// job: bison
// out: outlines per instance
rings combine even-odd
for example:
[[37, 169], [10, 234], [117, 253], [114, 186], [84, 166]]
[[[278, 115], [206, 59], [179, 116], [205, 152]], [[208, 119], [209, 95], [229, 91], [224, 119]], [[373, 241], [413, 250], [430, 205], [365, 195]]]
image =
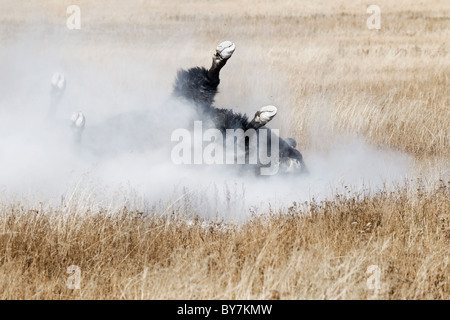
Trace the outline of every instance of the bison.
[[[254, 133], [258, 145], [259, 138], [265, 131], [267, 139], [264, 146], [269, 153], [273, 153], [272, 143], [277, 141], [277, 173], [284, 173], [290, 172], [299, 173], [304, 173], [308, 172], [301, 153], [296, 148], [297, 142], [292, 138], [283, 139], [267, 128], [266, 124], [274, 118], [278, 109], [274, 106], [264, 106], [255, 113], [254, 117], [250, 120], [247, 115], [236, 112], [230, 109], [218, 108], [213, 105], [220, 81], [220, 72], [235, 51], [235, 44], [227, 40], [218, 45], [212, 59], [212, 64], [210, 68], [198, 67], [178, 71], [170, 100], [164, 108], [165, 114], [155, 114], [154, 110], [119, 115], [107, 121], [107, 126], [86, 126], [86, 118], [81, 111], [75, 112], [71, 118], [71, 127], [75, 143], [80, 147], [84, 147], [100, 154], [104, 154], [113, 150], [128, 150], [132, 146], [141, 150], [158, 147], [150, 144], [155, 141], [156, 130], [165, 129], [162, 137], [166, 134], [168, 128], [173, 129], [165, 119], [157, 119], [169, 116], [173, 117], [184, 109], [189, 110], [190, 119], [196, 121], [202, 121], [207, 127], [216, 129], [225, 135], [231, 129]], [[51, 100], [49, 114], [50, 119], [65, 90], [66, 84], [64, 76], [58, 72], [52, 79]], [[247, 134], [244, 138], [244, 151], [248, 160], [252, 140]], [[267, 163], [262, 163], [259, 158], [256, 164], [249, 166], [253, 168], [267, 167]], [[262, 145], [255, 146], [260, 149]], [[174, 99], [177, 103], [173, 103]]]
[[[214, 100], [217, 93], [220, 82], [220, 72], [235, 51], [235, 44], [230, 41], [226, 41], [221, 43], [217, 46], [216, 51], [212, 58], [212, 64], [210, 68], [198, 67], [178, 71], [177, 77], [173, 89], [173, 96], [189, 103], [194, 106], [197, 119], [211, 123], [211, 126], [218, 129], [224, 134], [230, 129], [254, 130], [258, 138], [261, 131], [268, 131], [267, 135], [268, 139], [266, 147], [270, 153], [272, 142], [270, 137], [274, 137], [273, 133], [265, 125], [274, 118], [277, 113], [277, 108], [274, 106], [265, 106], [256, 112], [252, 120], [247, 117], [247, 115], [235, 112], [229, 109], [218, 108], [214, 106]], [[275, 135], [278, 143], [280, 170], [276, 170], [281, 173], [290, 172], [308, 173], [308, 172], [301, 153], [296, 148], [297, 142], [292, 138], [283, 139]], [[249, 153], [249, 142], [246, 141], [245, 148], [245, 152]], [[264, 164], [258, 163], [259, 167]]]

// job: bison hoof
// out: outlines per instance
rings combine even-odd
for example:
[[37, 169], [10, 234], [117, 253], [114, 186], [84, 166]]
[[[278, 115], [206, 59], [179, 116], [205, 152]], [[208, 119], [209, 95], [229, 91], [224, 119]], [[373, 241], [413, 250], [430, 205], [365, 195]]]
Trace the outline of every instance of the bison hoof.
[[255, 121], [264, 125], [268, 122], [273, 119], [277, 112], [277, 108], [275, 106], [269, 105], [261, 108], [255, 115]]
[[65, 79], [63, 74], [61, 73], [56, 73], [52, 76], [51, 81], [52, 90], [60, 92], [64, 90], [65, 88]]
[[231, 57], [235, 50], [235, 45], [233, 42], [229, 41], [224, 41], [218, 45], [216, 49], [217, 55], [221, 58], [225, 60], [229, 59]]
[[80, 130], [84, 129], [85, 123], [85, 117], [81, 111], [79, 111], [73, 113], [71, 118], [72, 126], [73, 127]]

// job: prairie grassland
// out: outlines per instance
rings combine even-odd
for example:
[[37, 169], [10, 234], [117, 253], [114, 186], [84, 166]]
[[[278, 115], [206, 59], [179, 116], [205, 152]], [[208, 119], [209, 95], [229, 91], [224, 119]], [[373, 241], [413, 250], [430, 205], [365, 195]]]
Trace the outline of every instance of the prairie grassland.
[[[277, 209], [239, 225], [185, 218], [184, 214], [176, 212], [168, 217], [128, 210], [114, 210], [69, 204], [53, 207], [46, 204], [32, 208], [22, 204], [0, 204], [0, 298], [5, 299], [404, 299], [450, 299], [450, 293], [450, 82], [450, 3], [446, 1], [377, 1], [249, 1], [156, 1], [111, 1], [106, 9], [102, 2], [79, 1], [83, 16], [81, 34], [60, 38], [58, 45], [65, 49], [66, 56], [103, 64], [110, 54], [119, 59], [150, 56], [153, 64], [166, 66], [167, 77], [161, 76], [161, 89], [169, 87], [176, 68], [188, 65], [205, 65], [215, 44], [225, 39], [234, 40], [238, 49], [222, 76], [221, 93], [216, 102], [221, 106], [242, 106], [244, 112], [254, 112], [255, 105], [273, 103], [279, 106], [279, 114], [272, 124], [297, 139], [306, 159], [311, 151], [326, 149], [338, 135], [354, 134], [377, 146], [402, 151], [413, 157], [419, 183], [351, 198], [339, 194], [333, 199], [303, 206], [295, 203], [286, 213]], [[0, 45], [14, 43], [25, 31], [43, 25], [40, 40], [44, 45], [51, 44], [52, 36], [65, 32], [65, 10], [70, 1], [0, 1]], [[368, 30], [366, 9], [371, 3], [381, 6], [382, 30]], [[80, 266], [82, 280], [79, 291], [66, 288], [67, 268], [70, 264]], [[379, 266], [381, 288], [372, 291], [367, 285], [370, 265]]]
[[[166, 217], [143, 216], [142, 212], [101, 210], [91, 211], [85, 207], [71, 206], [30, 210], [19, 207], [2, 207], [0, 213], [0, 299], [255, 299], [448, 299], [450, 290], [450, 185], [442, 183], [435, 191], [399, 189], [393, 192], [380, 192], [372, 197], [348, 198], [338, 196], [333, 200], [314, 203], [306, 210], [295, 204], [286, 212], [274, 212], [254, 218], [244, 224], [236, 225], [187, 219], [176, 213]], [[65, 284], [69, 277], [67, 267], [77, 265], [81, 271], [80, 290], [69, 289]], [[370, 265], [379, 268], [379, 290], [372, 290], [366, 285], [372, 275]]]

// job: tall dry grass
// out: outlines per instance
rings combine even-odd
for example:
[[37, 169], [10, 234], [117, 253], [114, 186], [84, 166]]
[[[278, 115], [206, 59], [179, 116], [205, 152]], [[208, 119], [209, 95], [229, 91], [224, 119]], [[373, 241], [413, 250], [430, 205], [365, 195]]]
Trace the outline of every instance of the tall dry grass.
[[[273, 211], [240, 225], [187, 219], [182, 215], [157, 217], [127, 210], [94, 209], [87, 206], [29, 207], [17, 203], [0, 205], [0, 298], [5, 299], [162, 299], [170, 298], [254, 299], [450, 299], [450, 200], [449, 183], [450, 135], [449, 54], [450, 6], [448, 1], [411, 2], [407, 1], [378, 1], [382, 11], [382, 29], [378, 32], [365, 27], [367, 1], [281, 1], [226, 2], [222, 1], [157, 1], [149, 2], [111, 1], [107, 9], [96, 1], [79, 1], [83, 14], [83, 33], [78, 36], [61, 37], [61, 45], [70, 57], [102, 63], [109, 54], [125, 59], [134, 55], [147, 56], [162, 65], [176, 52], [177, 66], [202, 65], [211, 60], [209, 49], [219, 41], [227, 39], [235, 41], [239, 49], [223, 73], [218, 105], [241, 106], [248, 112], [257, 108], [257, 103], [274, 102], [281, 112], [273, 122], [298, 140], [306, 158], [309, 151], [324, 148], [339, 134], [356, 134], [379, 146], [401, 150], [414, 158], [419, 176], [435, 187], [405, 186], [392, 191], [350, 198], [339, 194], [331, 201], [294, 206], [287, 212]], [[53, 35], [64, 29], [66, 3], [62, 1], [34, 1], [22, 2], [0, 1], [2, 43], [12, 43], [25, 30], [38, 24]], [[67, 268], [71, 265], [80, 266], [82, 279], [80, 291], [66, 288]], [[367, 287], [368, 267], [372, 265], [379, 266], [381, 288], [376, 292]], [[176, 69], [167, 69], [171, 80]]]
[[[310, 203], [308, 207], [296, 203], [286, 212], [272, 212], [239, 225], [209, 222], [198, 219], [187, 219], [176, 212], [166, 217], [148, 216], [125, 209], [117, 211], [95, 210], [73, 206], [28, 210], [19, 205], [0, 208], [0, 298], [7, 299], [268, 299], [450, 299], [450, 184], [442, 182], [434, 191], [412, 190], [407, 186], [391, 192], [383, 191], [368, 197], [362, 195], [352, 198], [338, 194], [334, 200]], [[69, 277], [67, 267], [77, 265], [81, 271], [80, 290], [69, 289], [66, 284]], [[372, 290], [367, 285], [372, 264], [380, 269], [380, 290]]]

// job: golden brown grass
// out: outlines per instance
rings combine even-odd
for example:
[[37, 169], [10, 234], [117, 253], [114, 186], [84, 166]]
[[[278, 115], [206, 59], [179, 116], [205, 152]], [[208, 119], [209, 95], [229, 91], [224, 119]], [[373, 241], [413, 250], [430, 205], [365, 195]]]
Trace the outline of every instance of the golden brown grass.
[[[169, 76], [161, 78], [161, 90], [170, 87], [175, 69], [181, 66], [204, 65], [210, 61], [211, 49], [218, 42], [226, 39], [235, 40], [238, 50], [222, 75], [221, 91], [233, 94], [218, 96], [219, 106], [240, 106], [251, 113], [260, 104], [273, 103], [280, 107], [279, 117], [273, 122], [298, 140], [306, 158], [309, 151], [325, 148], [339, 132], [356, 134], [377, 145], [403, 151], [415, 158], [418, 175], [435, 187], [400, 187], [396, 190], [348, 199], [338, 195], [331, 201], [294, 206], [287, 212], [272, 212], [239, 225], [185, 219], [181, 214], [163, 218], [142, 215], [138, 212], [91, 209], [87, 206], [42, 207], [31, 210], [18, 204], [0, 206], [0, 299], [164, 299], [168, 298], [209, 299], [312, 299], [450, 299], [450, 191], [449, 187], [450, 132], [449, 55], [450, 5], [448, 1], [407, 2], [378, 1], [382, 11], [382, 30], [376, 31], [366, 29], [366, 9], [373, 1], [308, 1], [251, 1], [244, 4], [240, 1], [158, 1], [149, 2], [111, 1], [106, 9], [97, 1], [79, 1], [83, 15], [82, 33], [60, 38], [67, 57], [106, 65], [110, 54], [119, 59], [149, 56], [155, 65], [164, 65]], [[57, 33], [60, 23], [64, 28], [66, 3], [60, 1], [36, 2], [1, 1], [0, 26], [4, 42], [10, 43], [30, 26], [43, 25], [45, 30]], [[81, 290], [66, 288], [67, 269], [71, 265], [80, 266], [82, 274]], [[369, 265], [377, 265], [381, 271], [381, 288], [377, 293], [366, 286]], [[166, 58], [177, 51], [176, 63]]]
[[[239, 225], [206, 222], [199, 219], [187, 220], [176, 213], [170, 217], [158, 218], [124, 209], [116, 212], [103, 210], [91, 211], [74, 206], [29, 210], [17, 206], [0, 208], [0, 299], [49, 299], [273, 299], [450, 299], [450, 185], [442, 182], [434, 191], [410, 190], [406, 187], [392, 192], [381, 192], [370, 197], [347, 198], [339, 195], [333, 200], [310, 204], [308, 210], [297, 204], [284, 213], [274, 212]], [[76, 264], [81, 270], [81, 287], [79, 291], [66, 288], [67, 267]], [[367, 288], [368, 268], [371, 264], [380, 267], [380, 289], [376, 291]]]

